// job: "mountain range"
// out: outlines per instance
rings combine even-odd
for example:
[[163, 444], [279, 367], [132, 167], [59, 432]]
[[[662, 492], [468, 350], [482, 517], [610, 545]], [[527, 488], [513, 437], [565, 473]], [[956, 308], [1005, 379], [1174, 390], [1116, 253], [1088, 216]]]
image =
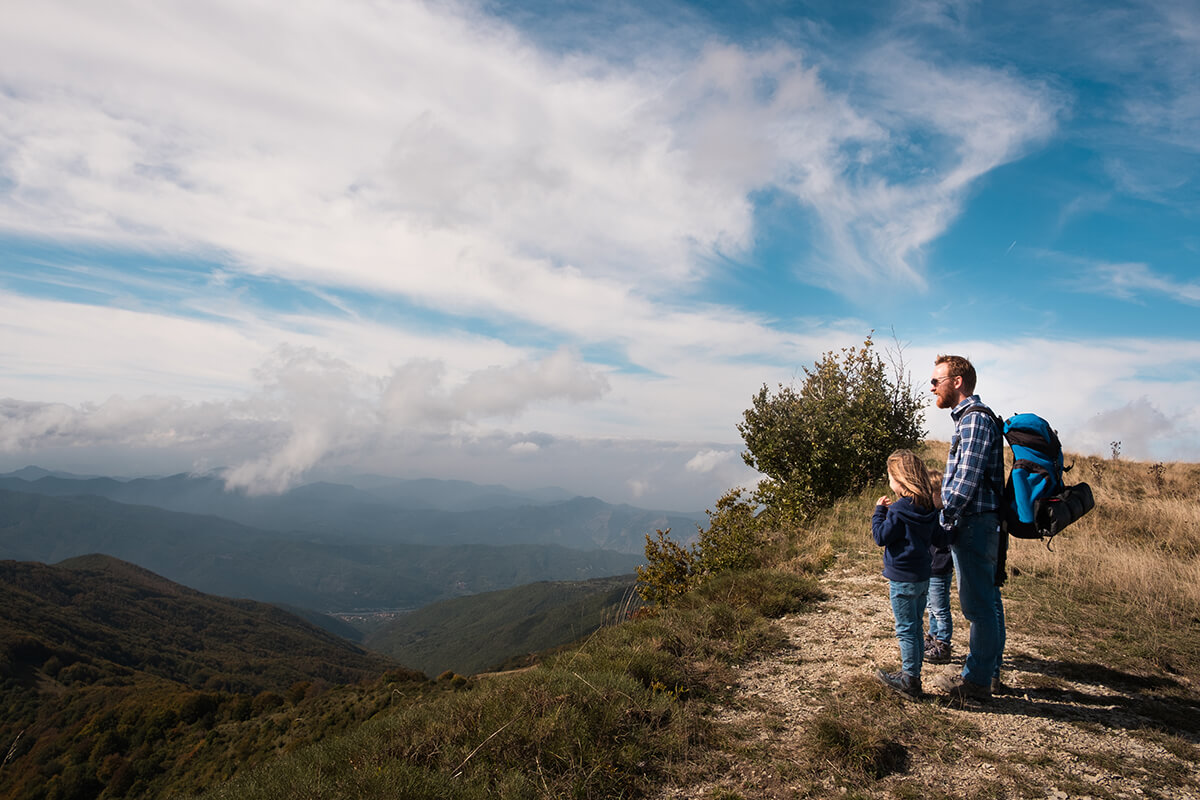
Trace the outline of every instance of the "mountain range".
[[217, 517], [175, 512], [153, 507], [126, 504], [91, 495], [54, 496], [0, 490], [0, 558], [51, 563], [83, 554], [103, 553], [137, 564], [172, 580], [209, 593], [283, 604], [324, 612], [418, 607], [438, 600], [545, 580], [578, 580], [631, 572], [640, 559], [632, 555], [610, 551], [573, 549], [553, 544], [467, 544], [439, 545], [390, 542], [349, 532], [318, 534], [264, 530]]
[[151, 506], [170, 511], [215, 516], [255, 528], [286, 533], [323, 534], [410, 544], [553, 544], [575, 549], [600, 549], [639, 555], [644, 549], [644, 535], [660, 528], [673, 528], [686, 539], [706, 517], [701, 513], [656, 511], [610, 504], [593, 497], [567, 497], [561, 489], [544, 489], [521, 493], [499, 486], [482, 486], [463, 481], [397, 480], [373, 476], [357, 477], [356, 484], [310, 483], [277, 495], [251, 495], [227, 488], [219, 477], [181, 474], [160, 478], [119, 479], [71, 476], [30, 467], [0, 476], [0, 490], [59, 497], [85, 495], [99, 497], [125, 504]]

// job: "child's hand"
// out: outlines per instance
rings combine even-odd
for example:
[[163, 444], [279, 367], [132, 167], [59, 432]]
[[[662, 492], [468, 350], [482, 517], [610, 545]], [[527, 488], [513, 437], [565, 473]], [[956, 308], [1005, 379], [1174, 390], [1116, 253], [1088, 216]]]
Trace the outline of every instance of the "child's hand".
[[888, 496], [882, 496], [877, 500], [877, 505], [881, 505], [885, 507], [889, 506], [891, 501]]

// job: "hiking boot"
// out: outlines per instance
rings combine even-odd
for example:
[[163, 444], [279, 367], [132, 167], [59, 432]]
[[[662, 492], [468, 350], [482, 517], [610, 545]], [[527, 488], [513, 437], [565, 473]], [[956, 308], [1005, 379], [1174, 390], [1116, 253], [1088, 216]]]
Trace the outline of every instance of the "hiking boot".
[[876, 676], [880, 682], [897, 693], [912, 699], [919, 699], [922, 695], [920, 678], [904, 672], [888, 673], [878, 669]]
[[951, 659], [952, 647], [951, 643], [933, 639], [926, 647], [924, 653], [924, 660], [930, 663], [939, 664], [949, 663]]
[[990, 688], [993, 695], [1002, 695], [1012, 693], [1012, 688], [1003, 682], [1000, 676], [997, 676], [992, 679]]
[[984, 686], [965, 680], [961, 674], [938, 676], [933, 683], [934, 687], [944, 692], [950, 700], [981, 702], [989, 702], [992, 697], [990, 686]]

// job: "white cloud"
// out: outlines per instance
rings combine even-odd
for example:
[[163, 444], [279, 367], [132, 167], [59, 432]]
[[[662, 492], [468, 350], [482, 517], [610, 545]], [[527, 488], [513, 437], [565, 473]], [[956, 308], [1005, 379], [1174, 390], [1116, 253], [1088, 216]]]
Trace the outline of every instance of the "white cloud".
[[[258, 451], [226, 472], [227, 484], [257, 492], [277, 492], [291, 487], [322, 461], [379, 446], [380, 441], [422, 432], [450, 432], [463, 423], [500, 416], [512, 419], [533, 403], [552, 401], [576, 402], [596, 398], [604, 389], [603, 379], [563, 350], [541, 360], [470, 374], [461, 385], [447, 385], [445, 371], [437, 362], [421, 361], [400, 365], [388, 379], [363, 373], [344, 361], [312, 348], [280, 347], [255, 371], [259, 390], [236, 400], [190, 404], [173, 397], [112, 398], [101, 404], [66, 405], [5, 400], [0, 407], [0, 452], [34, 452], [48, 448], [120, 445], [136, 448], [179, 448], [182, 453], [225, 447], [225, 452]], [[400, 385], [410, 390], [407, 396], [397, 392]], [[537, 444], [524, 441], [524, 452]]]
[[1145, 295], [1159, 295], [1191, 305], [1200, 305], [1200, 282], [1194, 281], [1186, 282], [1177, 280], [1152, 270], [1146, 263], [1097, 263], [1090, 266], [1081, 290], [1111, 295], [1120, 299], [1135, 300]]
[[867, 101], [859, 100], [863, 122], [834, 140], [834, 145], [860, 145], [852, 150], [833, 153], [833, 174], [805, 175], [790, 187], [820, 215], [827, 235], [825, 258], [829, 285], [846, 285], [846, 271], [862, 278], [899, 278], [923, 284], [923, 248], [942, 234], [961, 212], [970, 189], [982, 175], [1027, 153], [1055, 130], [1062, 100], [1048, 88], [996, 69], [961, 64], [950, 70], [918, 56], [911, 44], [895, 42], [872, 48], [857, 70], [869, 90]]
[[718, 467], [729, 463], [737, 459], [737, 454], [732, 451], [720, 451], [712, 449], [708, 449], [699, 452], [686, 463], [685, 468], [688, 472], [706, 473], [711, 472]]
[[[1193, 399], [1200, 391], [1200, 354], [1194, 341], [1183, 339], [1103, 339], [1085, 342], [1025, 337], [1002, 343], [966, 340], [944, 342], [936, 351], [967, 355], [977, 367], [979, 396], [1004, 418], [1016, 413], [1035, 413], [1045, 418], [1059, 433], [1065, 451], [1087, 455], [1109, 455], [1111, 440], [1122, 439], [1124, 453], [1132, 458], [1195, 459], [1200, 450], [1200, 425]], [[926, 415], [932, 437], [948, 442], [953, 428], [947, 411], [930, 407]], [[923, 363], [932, 371], [933, 349], [921, 347], [911, 350], [916, 377]]]
[[1087, 427], [1093, 436], [1109, 437], [1109, 446], [1114, 442], [1119, 443], [1121, 453], [1127, 457], [1142, 460], [1153, 458], [1154, 451], [1153, 442], [1179, 433], [1177, 423], [1166, 416], [1146, 397], [1142, 396], [1122, 407], [1102, 411], [1095, 416]]
[[[971, 181], [1022, 151], [1054, 124], [1046, 91], [984, 68], [936, 68], [895, 46], [862, 63], [861, 75], [876, 86], [877, 107], [856, 107], [828, 88], [805, 52], [778, 44], [762, 51], [714, 43], [689, 62], [668, 48], [657, 63], [647, 54], [635, 67], [538, 52], [511, 27], [461, 5], [312, 3], [301, 13], [281, 15], [268, 4], [144, 5], [118, 1], [99, 13], [73, 3], [48, 1], [25, 9], [0, 34], [0, 78], [12, 91], [0, 95], [1, 168], [13, 184], [9, 202], [0, 203], [0, 226], [37, 235], [72, 236], [227, 253], [231, 268], [321, 283], [396, 292], [453, 312], [510, 315], [578, 335], [605, 336], [613, 315], [622, 312], [646, 328], [658, 311], [643, 301], [699, 276], [707, 251], [740, 252], [753, 241], [752, 192], [777, 185], [797, 195], [823, 222], [829, 258], [866, 276], [919, 275], [918, 251], [952, 221]], [[896, 150], [914, 129], [944, 138], [949, 159], [929, 159], [924, 177], [860, 180], [863, 154], [877, 164], [913, 158]]]

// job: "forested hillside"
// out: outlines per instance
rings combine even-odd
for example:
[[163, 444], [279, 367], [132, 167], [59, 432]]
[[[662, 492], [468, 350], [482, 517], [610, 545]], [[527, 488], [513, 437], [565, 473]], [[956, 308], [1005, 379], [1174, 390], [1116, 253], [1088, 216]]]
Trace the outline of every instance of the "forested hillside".
[[200, 789], [286, 744], [318, 738], [329, 730], [326, 722], [295, 728], [285, 717], [303, 714], [292, 707], [310, 701], [313, 714], [333, 713], [316, 701], [341, 685], [336, 728], [374, 713], [359, 682], [423, 685], [424, 677], [321, 630], [273, 606], [204, 595], [130, 564], [104, 556], [89, 556], [54, 566], [26, 562], [0, 561], [0, 738], [7, 753], [0, 775], [0, 796], [8, 798], [56, 798], [165, 796], [167, 790]]
[[438, 675], [448, 670], [468, 675], [494, 668], [510, 661], [516, 663], [525, 656], [572, 642], [589, 634], [605, 623], [623, 618], [640, 604], [634, 592], [635, 576], [629, 575], [575, 582], [543, 582], [440, 602], [401, 616], [365, 637], [364, 645], [430, 675]]

